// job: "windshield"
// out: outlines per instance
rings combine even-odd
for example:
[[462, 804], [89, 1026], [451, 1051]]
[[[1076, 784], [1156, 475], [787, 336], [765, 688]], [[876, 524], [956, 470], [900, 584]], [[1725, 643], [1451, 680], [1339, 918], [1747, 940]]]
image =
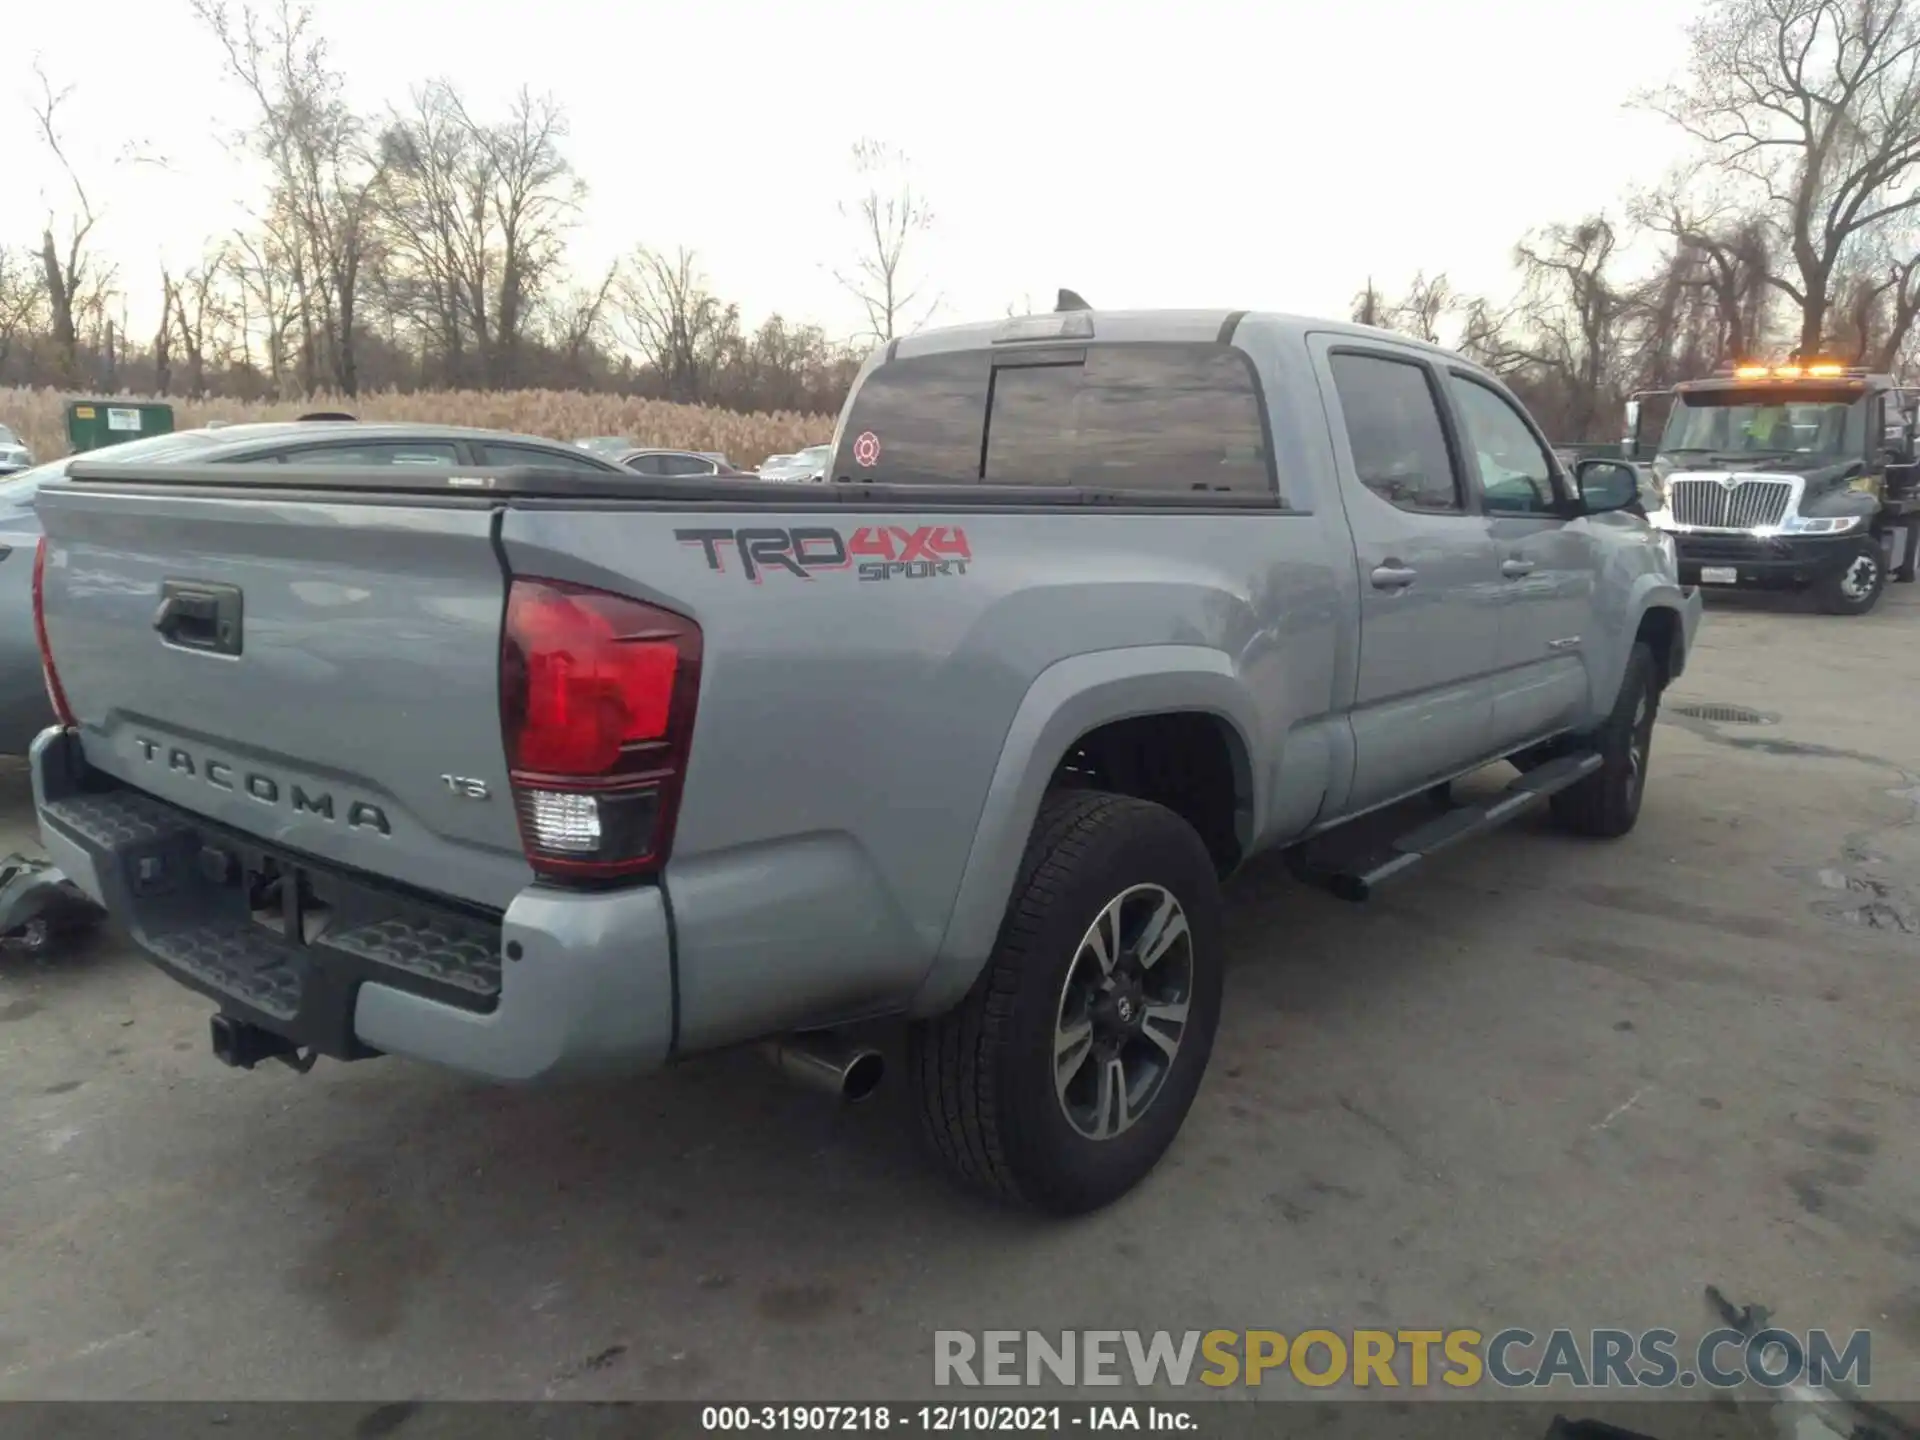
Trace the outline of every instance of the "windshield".
[[1824, 459], [1850, 458], [1865, 455], [1865, 398], [1859, 395], [1774, 397], [1762, 393], [1729, 391], [1724, 393], [1683, 395], [1675, 400], [1660, 446], [1661, 454], [1706, 454], [1736, 459], [1742, 456], [1806, 456]]
[[43, 482], [61, 478], [72, 461], [80, 457], [97, 462], [169, 462], [216, 443], [219, 437], [198, 431], [186, 431], [143, 438], [88, 452], [83, 456], [69, 455], [18, 473], [0, 481], [0, 503], [20, 504], [31, 498]]
[[19, 443], [16, 434], [8, 427], [0, 424], [0, 444], [11, 445]]
[[800, 452], [796, 458], [810, 464], [823, 463], [828, 457], [831, 452], [831, 446], [822, 446], [810, 447]]

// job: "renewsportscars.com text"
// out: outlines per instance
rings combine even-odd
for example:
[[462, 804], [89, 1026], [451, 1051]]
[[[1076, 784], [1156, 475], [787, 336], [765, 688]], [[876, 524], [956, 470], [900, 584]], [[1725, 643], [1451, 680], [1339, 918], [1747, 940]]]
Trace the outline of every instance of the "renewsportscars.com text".
[[1318, 1389], [1347, 1382], [1356, 1387], [1536, 1388], [1559, 1384], [1587, 1388], [1732, 1388], [1751, 1383], [1768, 1389], [1841, 1381], [1865, 1390], [1871, 1383], [1871, 1334], [1856, 1330], [1839, 1343], [1826, 1332], [1714, 1330], [1688, 1350], [1673, 1330], [1555, 1329], [1540, 1334], [1518, 1327], [1487, 1334], [1474, 1330], [1247, 1331], [935, 1331], [934, 1380], [938, 1386], [1246, 1386], [1294, 1384]]

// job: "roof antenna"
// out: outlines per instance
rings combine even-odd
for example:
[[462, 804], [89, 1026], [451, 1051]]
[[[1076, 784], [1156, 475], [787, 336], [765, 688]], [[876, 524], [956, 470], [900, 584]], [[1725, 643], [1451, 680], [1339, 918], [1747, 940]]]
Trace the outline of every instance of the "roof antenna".
[[1056, 313], [1074, 311], [1090, 311], [1094, 308], [1083, 298], [1073, 290], [1062, 288], [1057, 293]]

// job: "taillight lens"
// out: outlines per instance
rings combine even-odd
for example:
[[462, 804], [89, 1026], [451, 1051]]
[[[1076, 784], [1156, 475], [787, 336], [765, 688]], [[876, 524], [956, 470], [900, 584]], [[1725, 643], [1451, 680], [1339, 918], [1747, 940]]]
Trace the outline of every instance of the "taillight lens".
[[66, 698], [55, 667], [45, 627], [43, 593], [47, 546], [47, 538], [42, 534], [37, 543], [32, 580], [32, 601], [34, 625], [47, 693], [58, 722], [63, 726], [71, 728], [77, 723]]
[[523, 845], [535, 873], [555, 879], [630, 877], [655, 871], [666, 860], [690, 747], [699, 677], [702, 633], [690, 619], [627, 597], [552, 579], [518, 578], [511, 582], [501, 653], [501, 706], [503, 730]]

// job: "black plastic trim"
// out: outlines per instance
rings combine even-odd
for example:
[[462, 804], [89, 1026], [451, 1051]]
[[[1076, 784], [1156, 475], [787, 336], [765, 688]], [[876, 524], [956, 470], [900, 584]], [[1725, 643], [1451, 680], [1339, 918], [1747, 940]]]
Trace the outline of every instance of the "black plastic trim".
[[629, 510], [677, 513], [854, 509], [881, 511], [985, 510], [1074, 512], [1083, 510], [1157, 512], [1172, 510], [1188, 512], [1266, 510], [1298, 514], [1272, 493], [1115, 490], [995, 485], [894, 485], [833, 482], [807, 486], [703, 479], [692, 484], [646, 483], [591, 491], [573, 485], [551, 484], [480, 495], [428, 490], [393, 492], [314, 486], [186, 484], [177, 479], [131, 479], [123, 473], [91, 483], [80, 494], [231, 500], [240, 491], [270, 492], [283, 501], [453, 508]]
[[[501, 992], [486, 995], [321, 942], [287, 942], [306, 962], [298, 1011], [290, 1017], [261, 1009], [248, 998], [163, 954], [165, 940], [183, 928], [179, 924], [148, 930], [158, 917], [178, 920], [205, 904], [209, 919], [230, 919], [192, 877], [188, 850], [210, 845], [233, 857], [249, 872], [270, 860], [282, 873], [299, 872], [299, 889], [311, 883], [314, 897], [335, 908], [344, 920], [355, 914], [377, 918], [389, 908], [440, 916], [498, 936], [502, 913], [426, 892], [276, 844], [209, 819], [93, 770], [73, 782], [70, 793], [48, 796], [40, 821], [93, 858], [105, 888], [108, 912], [127, 929], [150, 962], [175, 981], [217, 1002], [223, 1012], [341, 1061], [368, 1058], [378, 1053], [360, 1042], [352, 1029], [359, 985], [372, 982], [472, 1013], [493, 1013]], [[108, 848], [66, 822], [61, 804], [103, 792], [136, 796], [146, 809], [164, 814], [173, 827], [162, 839], [178, 878], [159, 897], [136, 897], [126, 871], [130, 852], [160, 853], [148, 842]]]

